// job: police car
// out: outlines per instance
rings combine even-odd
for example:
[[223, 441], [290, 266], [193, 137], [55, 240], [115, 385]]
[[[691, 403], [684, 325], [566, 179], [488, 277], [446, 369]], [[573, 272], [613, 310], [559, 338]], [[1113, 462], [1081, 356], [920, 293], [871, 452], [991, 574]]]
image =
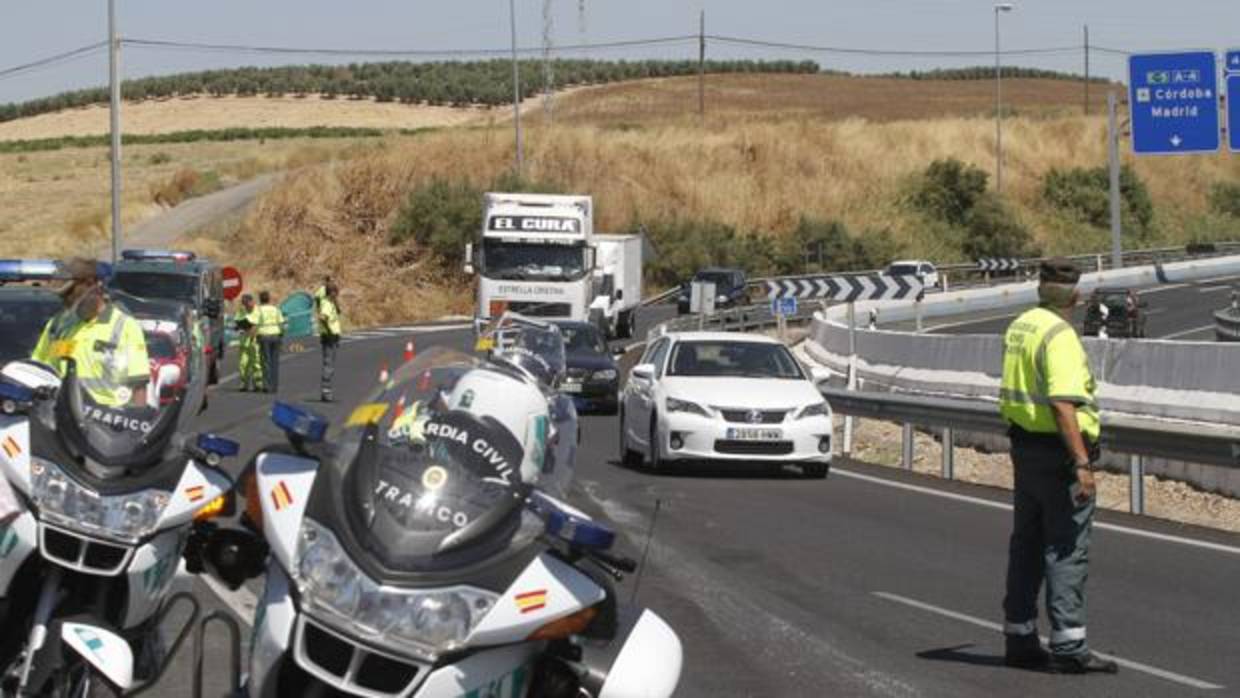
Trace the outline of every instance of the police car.
[[48, 320], [63, 307], [60, 296], [45, 284], [58, 277], [57, 263], [51, 260], [10, 260], [0, 260], [0, 366], [17, 359], [29, 358]]
[[189, 305], [201, 319], [205, 344], [204, 348], [209, 384], [218, 382], [220, 364], [224, 358], [225, 332], [223, 317], [223, 283], [221, 267], [188, 251], [130, 249], [123, 251], [113, 271], [110, 286], [131, 295], [143, 298], [175, 300]]

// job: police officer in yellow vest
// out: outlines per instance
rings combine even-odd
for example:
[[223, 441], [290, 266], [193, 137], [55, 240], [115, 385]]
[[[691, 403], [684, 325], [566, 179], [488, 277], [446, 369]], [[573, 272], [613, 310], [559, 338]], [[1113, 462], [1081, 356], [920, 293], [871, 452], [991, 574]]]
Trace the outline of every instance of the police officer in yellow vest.
[[253, 296], [247, 293], [241, 297], [241, 308], [237, 311], [234, 320], [239, 336], [239, 371], [242, 391], [264, 391], [263, 364], [257, 333], [259, 322], [259, 312]]
[[[1004, 609], [1007, 665], [1025, 668], [1044, 668], [1061, 673], [1116, 672], [1116, 664], [1091, 654], [1086, 640], [1085, 585], [1087, 577], [1090, 532], [1095, 506], [1095, 484], [1091, 465], [1097, 460], [1100, 423], [1095, 384], [1082, 343], [1069, 321], [1080, 296], [1076, 287], [1081, 272], [1070, 262], [1060, 257], [1041, 264], [1038, 307], [1019, 316], [1006, 331], [1000, 399], [1001, 414], [1010, 425], [1011, 455], [1015, 476], [1014, 525], [1010, 540]], [[1037, 632], [1037, 596], [1044, 581], [1047, 587], [1046, 602], [1051, 625], [1049, 656], [1041, 647]]]
[[321, 399], [324, 403], [333, 401], [332, 385], [336, 355], [342, 331], [340, 311], [338, 300], [339, 288], [329, 279], [324, 288], [324, 293], [317, 301], [317, 320], [321, 343], [322, 359], [321, 384]]
[[65, 376], [68, 360], [73, 361], [78, 382], [96, 403], [106, 407], [145, 406], [151, 369], [144, 335], [139, 323], [108, 299], [98, 275], [96, 261], [76, 257], [60, 265], [69, 281], [59, 290], [65, 308], [48, 321], [32, 353], [32, 359], [48, 364]]
[[263, 290], [259, 295], [257, 335], [261, 350], [264, 380], [266, 392], [273, 393], [278, 392], [279, 374], [279, 362], [285, 325], [285, 319], [279, 307], [271, 303], [271, 297], [269, 291]]

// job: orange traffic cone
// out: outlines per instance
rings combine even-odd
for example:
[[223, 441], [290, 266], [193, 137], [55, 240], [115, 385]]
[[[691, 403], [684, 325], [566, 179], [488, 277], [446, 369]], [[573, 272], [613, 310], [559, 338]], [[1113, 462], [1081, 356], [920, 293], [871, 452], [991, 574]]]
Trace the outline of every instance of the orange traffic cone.
[[405, 407], [405, 397], [401, 396], [397, 402], [395, 406], [394, 415], [393, 419], [400, 419], [403, 415]]
[[382, 362], [380, 371], [378, 379], [380, 383], [385, 383], [389, 381], [390, 376], [387, 362]]
[[403, 355], [403, 361], [407, 363], [413, 359], [415, 355], [415, 346], [413, 340], [406, 342]]

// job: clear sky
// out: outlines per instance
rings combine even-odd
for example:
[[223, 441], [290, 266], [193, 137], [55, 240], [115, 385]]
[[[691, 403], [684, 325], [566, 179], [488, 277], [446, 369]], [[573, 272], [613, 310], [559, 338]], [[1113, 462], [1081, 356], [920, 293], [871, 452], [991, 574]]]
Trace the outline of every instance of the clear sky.
[[[564, 44], [648, 38], [697, 33], [699, 10], [706, 10], [707, 33], [793, 43], [872, 49], [923, 50], [994, 50], [993, 1], [977, 0], [553, 0], [554, 42]], [[216, 43], [344, 48], [454, 49], [507, 47], [509, 23], [507, 0], [160, 0], [117, 0], [121, 35], [127, 37]], [[1132, 51], [1195, 48], [1225, 49], [1240, 44], [1240, 0], [1026, 0], [1001, 18], [1004, 48], [1080, 46], [1083, 25], [1089, 24], [1093, 44]], [[8, 0], [0, 6], [0, 70], [106, 39], [106, 0]], [[348, 58], [279, 57], [134, 48], [123, 55], [123, 75], [133, 77], [215, 67], [344, 61]], [[708, 44], [708, 57], [811, 58], [825, 67], [864, 72], [920, 69], [989, 63], [994, 59], [830, 55], [804, 51], [734, 47]], [[37, 72], [0, 79], [0, 102], [18, 101], [74, 88], [107, 84], [105, 52]], [[603, 58], [696, 58], [696, 41], [679, 44], [583, 54]], [[542, 43], [542, 0], [517, 0], [519, 43], [531, 47]], [[1017, 64], [1082, 72], [1082, 53], [1014, 58]], [[1123, 57], [1095, 53], [1093, 72], [1120, 79], [1126, 69]]]

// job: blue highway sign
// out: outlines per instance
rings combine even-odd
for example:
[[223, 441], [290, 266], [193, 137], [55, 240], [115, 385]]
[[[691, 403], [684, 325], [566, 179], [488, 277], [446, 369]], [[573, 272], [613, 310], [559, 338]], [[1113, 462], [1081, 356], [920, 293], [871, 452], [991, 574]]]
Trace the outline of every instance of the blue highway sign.
[[1240, 50], [1231, 50], [1226, 53], [1225, 68], [1226, 72], [1236, 72], [1240, 73]]
[[773, 315], [793, 316], [797, 314], [798, 305], [796, 296], [782, 296], [771, 299], [771, 311]]
[[1220, 126], [1216, 56], [1212, 51], [1160, 54], [1132, 55], [1129, 61], [1129, 75], [1132, 142], [1136, 154], [1170, 154], [1216, 152], [1220, 146]]

